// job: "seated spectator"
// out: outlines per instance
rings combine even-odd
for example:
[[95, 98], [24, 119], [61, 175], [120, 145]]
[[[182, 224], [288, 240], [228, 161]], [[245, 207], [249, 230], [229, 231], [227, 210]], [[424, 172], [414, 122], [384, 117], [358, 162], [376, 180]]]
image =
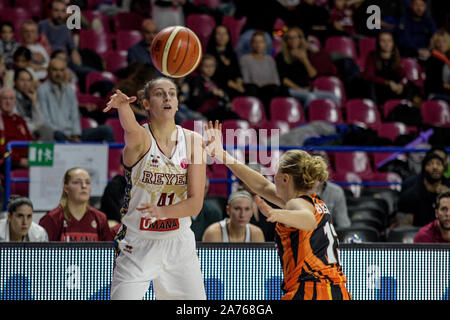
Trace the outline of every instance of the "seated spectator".
[[368, 83], [371, 95], [371, 99], [375, 101], [377, 105], [382, 105], [387, 99], [400, 99], [404, 98], [411, 99], [411, 94], [407, 88], [408, 83], [402, 63], [400, 54], [397, 48], [392, 33], [383, 31], [378, 34], [376, 42], [376, 49], [370, 52], [367, 58], [363, 77]]
[[[8, 88], [2, 88], [0, 91], [0, 110], [1, 114], [0, 123], [0, 130], [1, 134], [0, 143], [0, 152], [3, 156], [6, 151], [6, 145], [12, 141], [35, 141], [27, 126], [26, 120], [16, 113], [16, 101], [15, 90]], [[28, 148], [24, 147], [15, 147], [12, 151], [11, 155], [12, 159], [12, 169], [24, 168], [28, 168]]]
[[205, 231], [210, 225], [219, 221], [223, 219], [223, 214], [219, 207], [206, 197], [208, 192], [209, 186], [209, 180], [207, 177], [206, 179], [203, 206], [201, 210], [198, 215], [191, 216], [192, 221], [191, 226], [192, 231], [194, 232], [196, 241], [202, 241], [202, 238]]
[[46, 230], [36, 223], [32, 221], [33, 209], [33, 205], [30, 199], [26, 197], [18, 195], [11, 195], [8, 200], [7, 219], [0, 220], [0, 242], [4, 241], [7, 242], [48, 242], [48, 236]]
[[31, 133], [36, 140], [45, 141], [54, 141], [54, 136], [53, 129], [48, 125], [46, 123], [38, 102], [37, 95], [37, 91], [32, 83], [32, 76], [27, 69], [17, 69], [14, 75], [14, 88], [16, 96], [16, 110], [19, 115], [24, 118]]
[[22, 41], [22, 45], [26, 47], [30, 50], [32, 55], [31, 64], [32, 68], [35, 70], [36, 76], [39, 80], [44, 80], [47, 76], [47, 70], [50, 57], [46, 49], [39, 43], [39, 39], [38, 26], [33, 20], [27, 20], [22, 23], [20, 31], [20, 36]]
[[428, 153], [422, 161], [422, 179], [409, 188], [400, 192], [398, 203], [398, 211], [396, 215], [398, 225], [405, 225], [424, 226], [435, 219], [434, 204], [439, 193], [445, 192], [449, 190], [450, 185], [443, 175], [444, 169], [444, 161], [437, 153]]
[[303, 30], [306, 35], [313, 35], [317, 37], [320, 41], [323, 47], [327, 37], [330, 36], [330, 27], [328, 22], [330, 16], [329, 12], [326, 7], [320, 6], [315, 3], [315, 0], [304, 0], [296, 6], [295, 9], [290, 12], [290, 18], [286, 21], [285, 21], [288, 26], [296, 26]]
[[450, 192], [448, 191], [438, 195], [436, 202], [435, 213], [436, 219], [423, 227], [417, 232], [414, 238], [414, 243], [450, 243]]
[[32, 79], [33, 85], [36, 89], [40, 84], [40, 82], [36, 75], [35, 71], [32, 66], [32, 60], [31, 62], [32, 55], [30, 50], [24, 46], [20, 46], [13, 54], [13, 69], [7, 71], [7, 73], [4, 78], [3, 86], [5, 87], [12, 88], [14, 85], [14, 74], [15, 70], [22, 69], [26, 69], [32, 75]]
[[340, 105], [340, 100], [332, 93], [324, 91], [312, 91], [312, 81], [319, 74], [309, 58], [310, 54], [307, 42], [301, 29], [293, 27], [287, 30], [283, 36], [281, 51], [275, 58], [279, 75], [284, 86], [288, 88], [289, 94], [299, 100], [306, 110], [311, 100], [320, 98], [323, 99], [327, 98], [335, 101], [337, 105]]
[[400, 52], [402, 56], [406, 56], [427, 59], [429, 56], [428, 48], [431, 37], [436, 31], [436, 26], [433, 18], [426, 13], [427, 5], [424, 0], [411, 0], [410, 11], [405, 16], [400, 19], [396, 30], [399, 43]]
[[127, 60], [128, 64], [135, 62], [143, 64], [147, 64], [151, 65], [156, 73], [160, 76], [162, 75], [157, 69], [153, 67], [153, 63], [151, 57], [150, 50], [152, 42], [154, 38], [158, 32], [158, 26], [154, 21], [149, 19], [145, 19], [142, 23], [141, 32], [143, 39], [134, 45], [129, 48], [127, 54]]
[[238, 191], [231, 194], [228, 199], [228, 203], [226, 210], [229, 217], [219, 222], [217, 222], [209, 226], [204, 233], [202, 241], [205, 242], [264, 242], [264, 235], [261, 229], [258, 227], [249, 223], [251, 217], [253, 212], [252, 206], [253, 200], [252, 196], [247, 191]]
[[243, 81], [238, 59], [235, 51], [232, 46], [230, 33], [227, 27], [223, 25], [216, 26], [208, 43], [206, 52], [214, 56], [217, 63], [216, 70], [212, 78], [215, 83], [227, 93], [230, 97], [232, 99], [237, 96], [241, 96], [245, 93], [245, 89], [243, 85]]
[[450, 103], [450, 80], [448, 76], [450, 73], [450, 34], [444, 29], [440, 29], [432, 36], [430, 49], [433, 51], [431, 55], [426, 62], [425, 67], [426, 74], [425, 83], [425, 95], [430, 99], [437, 99], [444, 100]]
[[266, 109], [266, 113], [267, 117], [270, 117], [270, 102], [273, 97], [281, 96], [285, 96], [286, 93], [281, 86], [280, 78], [275, 61], [271, 55], [266, 54], [266, 48], [267, 44], [264, 35], [261, 31], [255, 31], [252, 36], [251, 41], [252, 53], [244, 55], [240, 59], [240, 65], [246, 91], [246, 94], [250, 96], [256, 96], [261, 99]]
[[5, 21], [0, 24], [0, 56], [3, 56], [5, 65], [7, 69], [12, 69], [13, 65], [13, 55], [16, 50], [20, 45], [17, 41], [14, 40], [14, 28], [12, 23]]
[[91, 190], [91, 179], [89, 173], [84, 169], [75, 167], [66, 171], [63, 182], [63, 189], [59, 205], [42, 217], [39, 223], [46, 230], [48, 234], [49, 241], [77, 242], [104, 241], [113, 241], [113, 235], [109, 228], [106, 215], [102, 212], [89, 205]]
[[[246, 17], [246, 21], [241, 31], [236, 49], [237, 56], [240, 58], [244, 55], [252, 52], [251, 44], [251, 40], [254, 32], [257, 30], [261, 31], [266, 41], [265, 53], [271, 56], [273, 39], [272, 37], [273, 27], [278, 18], [286, 22], [288, 15], [287, 9], [276, 0], [261, 0], [257, 1], [237, 0], [233, 2], [235, 6], [234, 18], [239, 19]], [[256, 10], [255, 5], [260, 8], [264, 8], [264, 10]]]
[[101, 125], [95, 128], [81, 129], [80, 116], [80, 112], [76, 95], [75, 90], [66, 83], [66, 71], [67, 65], [66, 61], [56, 58], [50, 61], [48, 73], [49, 77], [38, 89], [37, 93], [40, 106], [45, 118], [54, 131], [54, 137], [56, 141], [84, 142], [85, 141], [101, 141], [114, 142], [114, 135], [111, 126]]
[[353, 21], [354, 9], [353, 4], [355, 3], [345, 0], [333, 0], [333, 5], [330, 11], [330, 17], [328, 22], [330, 26], [332, 34], [338, 36], [350, 36], [355, 34], [354, 22]]
[[199, 73], [195, 75], [191, 75], [187, 77], [185, 82], [189, 87], [189, 97], [186, 103], [190, 109], [202, 114], [209, 120], [217, 120], [222, 121], [228, 119], [239, 119], [238, 115], [231, 111], [230, 99], [224, 90], [218, 86], [212, 79], [216, 69], [216, 61], [215, 57], [209, 54], [202, 55], [202, 58], [199, 67]]

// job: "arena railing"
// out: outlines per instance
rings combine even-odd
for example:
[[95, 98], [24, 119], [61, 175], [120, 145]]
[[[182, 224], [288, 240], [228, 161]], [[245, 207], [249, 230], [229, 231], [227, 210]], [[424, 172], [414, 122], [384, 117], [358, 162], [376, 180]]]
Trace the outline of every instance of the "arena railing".
[[[371, 153], [377, 152], [384, 153], [400, 154], [401, 153], [418, 153], [430, 150], [426, 148], [390, 147], [349, 146], [276, 146], [279, 150], [284, 151], [292, 149], [299, 149], [307, 151], [341, 152], [350, 152], [361, 151]], [[10, 155], [14, 147], [27, 147], [31, 143], [27, 141], [10, 141], [6, 147], [5, 170], [4, 210], [6, 210], [7, 199], [9, 198], [11, 191], [11, 183], [16, 182], [29, 182], [29, 178], [11, 177], [12, 164]], [[389, 186], [399, 184], [399, 182], [379, 181], [366, 181], [358, 182], [336, 181], [334, 182], [342, 186], [356, 185], [360, 185], [364, 187], [381, 186]], [[227, 193], [230, 194], [232, 189], [232, 184], [237, 181], [233, 177], [231, 171], [227, 170], [227, 179], [210, 179], [210, 183], [227, 183]], [[231, 150], [234, 148], [244, 149], [245, 151], [265, 149], [270, 150], [271, 146], [262, 146], [258, 145], [254, 146], [229, 146], [225, 146], [226, 150]], [[125, 144], [119, 143], [108, 143], [109, 148], [123, 148]], [[102, 143], [82, 143], [87, 145], [98, 144], [104, 144]], [[450, 148], [446, 148], [447, 152], [450, 152]], [[58, 143], [67, 145], [71, 143]], [[73, 145], [80, 145], [77, 143]]]

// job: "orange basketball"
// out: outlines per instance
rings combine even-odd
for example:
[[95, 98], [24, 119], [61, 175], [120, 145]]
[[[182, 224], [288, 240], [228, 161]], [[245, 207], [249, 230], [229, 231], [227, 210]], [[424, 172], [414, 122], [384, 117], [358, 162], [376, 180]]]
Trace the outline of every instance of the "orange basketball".
[[196, 69], [202, 57], [202, 50], [201, 43], [195, 33], [188, 28], [180, 26], [172, 26], [163, 29], [156, 35], [152, 42], [151, 49], [151, 56], [153, 64], [160, 72], [169, 77], [177, 78], [186, 76]]

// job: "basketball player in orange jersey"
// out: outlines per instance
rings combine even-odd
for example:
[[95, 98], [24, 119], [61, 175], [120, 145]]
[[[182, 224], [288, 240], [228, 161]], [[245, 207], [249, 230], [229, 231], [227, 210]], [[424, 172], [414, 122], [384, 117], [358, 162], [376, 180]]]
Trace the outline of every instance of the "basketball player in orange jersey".
[[123, 152], [123, 161], [127, 183], [124, 204], [121, 210], [123, 223], [114, 240], [116, 254], [111, 287], [111, 299], [127, 300], [143, 298], [152, 280], [156, 299], [171, 299], [202, 300], [206, 298], [200, 266], [196, 251], [194, 234], [190, 228], [190, 216], [198, 214], [202, 208], [206, 176], [206, 156], [202, 147], [202, 137], [198, 134], [175, 125], [174, 117], [178, 107], [177, 91], [174, 83], [169, 78], [157, 78], [147, 83], [144, 88], [141, 101], [143, 106], [149, 113], [149, 122], [141, 126], [136, 120], [129, 103], [136, 101], [137, 97], [128, 97], [119, 90], [112, 96], [104, 112], [116, 107], [124, 131], [125, 145]]
[[255, 193], [281, 208], [277, 209], [271, 208], [260, 196], [255, 196], [255, 200], [261, 212], [267, 217], [267, 221], [276, 223], [276, 243], [284, 275], [283, 288], [284, 294], [282, 300], [298, 299], [303, 300], [348, 300], [352, 298], [345, 287], [346, 278], [342, 271], [338, 254], [338, 240], [332, 224], [330, 213], [324, 202], [316, 194], [311, 192], [316, 183], [326, 181], [328, 177], [327, 164], [318, 156], [312, 156], [302, 150], [289, 150], [279, 159], [277, 172], [274, 177], [275, 185], [259, 173], [231, 156], [228, 152], [223, 149], [221, 131], [221, 125], [216, 121], [214, 127], [211, 121], [206, 129], [208, 144], [204, 146], [208, 154], [214, 157], [224, 164]]

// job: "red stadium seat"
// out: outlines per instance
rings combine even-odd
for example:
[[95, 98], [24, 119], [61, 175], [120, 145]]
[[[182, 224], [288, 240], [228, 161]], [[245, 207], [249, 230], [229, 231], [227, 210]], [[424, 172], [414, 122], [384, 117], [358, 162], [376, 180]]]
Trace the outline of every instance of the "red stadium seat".
[[89, 89], [92, 84], [98, 81], [102, 81], [107, 80], [105, 81], [110, 81], [115, 84], [117, 82], [117, 78], [110, 72], [105, 71], [103, 72], [90, 72], [86, 77], [86, 92], [89, 92]]
[[421, 89], [423, 89], [424, 85], [424, 79], [425, 77], [419, 64], [417, 60], [413, 58], [402, 58], [402, 64], [406, 74], [406, 78], [411, 82], [413, 83]]
[[331, 36], [326, 39], [325, 46], [325, 50], [330, 54], [334, 53], [335, 52], [340, 53], [348, 57], [353, 58], [356, 62], [357, 58], [356, 47], [355, 43], [351, 38], [342, 36]]
[[108, 125], [112, 127], [114, 133], [115, 141], [118, 143], [124, 143], [124, 131], [120, 123], [120, 122], [119, 118], [109, 118], [105, 121], [105, 125]]
[[276, 97], [271, 100], [270, 107], [270, 112], [271, 120], [281, 120], [287, 122], [291, 128], [307, 122], [304, 114], [303, 109], [300, 103], [297, 99], [290, 97]]
[[326, 121], [335, 124], [343, 124], [343, 118], [341, 110], [332, 99], [316, 99], [311, 101], [308, 107], [308, 113], [309, 121]]
[[195, 6], [204, 5], [210, 8], [218, 8], [220, 6], [221, 2], [221, 0], [194, 0], [194, 4]]
[[421, 114], [423, 119], [423, 123], [435, 126], [446, 127], [450, 127], [450, 108], [447, 102], [440, 100], [429, 100], [422, 102], [421, 109]]
[[252, 129], [249, 122], [245, 120], [224, 120], [222, 126], [223, 143], [227, 145], [234, 145], [232, 146], [241, 145], [241, 146], [248, 145], [257, 145], [257, 131]]
[[109, 33], [111, 32], [110, 24], [108, 16], [107, 16], [103, 13], [97, 10], [83, 10], [82, 13], [83, 17], [85, 17], [87, 21], [88, 20], [91, 25], [92, 28], [94, 22], [94, 27], [98, 22], [101, 27], [101, 29], [95, 29], [95, 30], [104, 32]]
[[408, 100], [404, 99], [389, 99], [391, 100], [387, 100], [381, 107], [382, 113], [383, 111], [383, 117], [386, 118], [393, 109], [400, 104], [403, 104], [413, 107], [412, 102]]
[[143, 39], [142, 34], [140, 31], [134, 30], [119, 30], [121, 31], [116, 32], [116, 49], [117, 51], [122, 50], [128, 50], [129, 48]]
[[92, 94], [82, 93], [77, 93], [77, 97], [78, 103], [80, 106], [85, 106], [90, 104], [95, 105], [96, 105], [98, 109], [101, 109], [106, 106], [104, 106], [104, 99], [102, 99], [102, 98]]
[[261, 101], [256, 97], [247, 96], [243, 97], [237, 97], [233, 99], [231, 103], [232, 105], [232, 110], [238, 114], [240, 118], [248, 121], [252, 127], [256, 127], [260, 124], [266, 121], [265, 109]]
[[378, 136], [381, 137], [391, 139], [389, 140], [394, 141], [398, 136], [403, 134], [407, 134], [408, 132], [407, 128], [405, 124], [400, 122], [384, 122], [386, 123], [381, 122], [378, 128]]
[[357, 173], [351, 172], [344, 172], [336, 170], [334, 173], [333, 178], [334, 178], [334, 182], [355, 183], [357, 184], [342, 185], [342, 188], [345, 189], [349, 190], [352, 192], [353, 196], [358, 198], [361, 195], [362, 187], [361, 185], [356, 183], [362, 183], [362, 179], [361, 178]]
[[80, 117], [81, 128], [83, 129], [92, 128], [96, 128], [98, 125], [97, 121], [95, 119], [88, 117]]
[[100, 56], [104, 59], [106, 68], [106, 71], [113, 73], [118, 70], [122, 68], [127, 67], [128, 63], [127, 62], [127, 51], [123, 50], [119, 50], [121, 51], [108, 51], [104, 53], [100, 54]]
[[[28, 197], [29, 195], [29, 182], [11, 182], [11, 188], [10, 190], [11, 194], [16, 194]], [[29, 173], [28, 169], [13, 169], [15, 170], [11, 170], [10, 174], [11, 178], [29, 178]]]
[[342, 107], [345, 103], [346, 99], [345, 89], [344, 86], [342, 82], [339, 78], [332, 76], [319, 76], [314, 80], [313, 85], [314, 89], [331, 92], [338, 98]]
[[335, 173], [341, 173], [352, 172], [357, 174], [365, 181], [370, 181], [373, 176], [373, 171], [371, 165], [370, 160], [367, 153], [362, 151], [355, 151], [353, 152], [335, 152], [334, 155]]
[[108, 154], [108, 179], [112, 179], [115, 175], [119, 174], [123, 174], [123, 170], [121, 169], [121, 165], [120, 158], [122, 153], [122, 149], [118, 148], [110, 148]]
[[11, 1], [9, 0], [0, 0], [0, 10], [3, 10], [5, 8], [10, 8], [11, 6]]
[[372, 178], [373, 182], [382, 182], [399, 183], [397, 184], [392, 184], [387, 186], [383, 186], [381, 185], [377, 188], [388, 188], [394, 190], [401, 191], [401, 187], [402, 179], [400, 175], [398, 173], [394, 172], [375, 172]]
[[31, 15], [33, 17], [37, 19], [37, 20], [41, 20], [43, 16], [44, 12], [44, 6], [42, 1], [30, 0], [14, 0], [14, 3], [15, 7], [18, 7], [26, 9]]
[[110, 38], [109, 35], [101, 31], [89, 30], [82, 29], [80, 32], [80, 39], [79, 46], [81, 50], [86, 48], [95, 51], [100, 54], [112, 49]]
[[374, 37], [364, 37], [358, 41], [358, 46], [359, 54], [358, 59], [359, 65], [361, 69], [364, 69], [365, 65], [366, 59], [369, 53], [376, 48], [376, 38]]
[[[213, 164], [207, 167], [207, 175], [210, 180], [215, 179], [227, 179], [228, 170], [226, 166], [222, 164], [218, 164], [214, 163]], [[210, 183], [209, 187], [208, 194], [213, 195], [218, 195], [226, 197], [228, 197], [227, 190], [227, 183], [223, 182], [219, 183]]]
[[[290, 131], [290, 127], [288, 123], [286, 121], [280, 120], [271, 120], [269, 121], [265, 121], [262, 125], [258, 126], [258, 130], [259, 134], [257, 135], [262, 135], [261, 129], [262, 131], [262, 129], [266, 130], [266, 137], [270, 137], [273, 134], [277, 135], [281, 135], [286, 133]], [[276, 131], [271, 131], [273, 130], [279, 130], [278, 134], [276, 134]]]
[[222, 19], [222, 24], [227, 27], [230, 32], [230, 35], [233, 48], [236, 48], [242, 29], [245, 24], [247, 20], [246, 16], [240, 19], [239, 20], [230, 15], [224, 15]]
[[206, 47], [209, 40], [216, 25], [215, 19], [211, 15], [205, 14], [189, 14], [186, 18], [186, 26], [190, 29], [196, 34], [200, 41], [202, 45], [203, 52], [206, 52]]
[[181, 124], [182, 127], [189, 130], [194, 131], [200, 134], [204, 131], [204, 127], [207, 123], [206, 121], [190, 119], [186, 119], [188, 120], [184, 120]]
[[119, 12], [112, 17], [113, 27], [114, 25], [114, 31], [117, 32], [121, 30], [141, 30], [143, 20], [144, 20], [143, 16], [133, 12]]
[[368, 127], [377, 130], [381, 122], [380, 114], [377, 107], [373, 101], [369, 99], [352, 99], [348, 100], [345, 106], [346, 112], [347, 123], [358, 124], [364, 124]]

